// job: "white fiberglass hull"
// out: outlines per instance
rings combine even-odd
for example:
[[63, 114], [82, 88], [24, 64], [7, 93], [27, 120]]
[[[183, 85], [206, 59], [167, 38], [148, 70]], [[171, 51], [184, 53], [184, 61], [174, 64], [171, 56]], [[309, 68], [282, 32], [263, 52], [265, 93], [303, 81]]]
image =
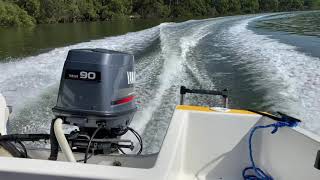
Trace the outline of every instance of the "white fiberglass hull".
[[[183, 180], [194, 179], [208, 180], [225, 179], [235, 180], [242, 179], [242, 171], [245, 167], [250, 166], [248, 147], [248, 134], [253, 126], [272, 123], [273, 121], [256, 114], [247, 111], [233, 110], [226, 112], [216, 112], [208, 108], [188, 106], [178, 106], [173, 116], [163, 144], [159, 153], [146, 156], [94, 156], [87, 164], [79, 163], [64, 162], [64, 157], [60, 153], [58, 161], [51, 161], [47, 160], [50, 151], [36, 150], [31, 150], [29, 156], [36, 159], [27, 159], [7, 157], [0, 157], [0, 179], [7, 179], [89, 179], [96, 179], [140, 180], [144, 179], [148, 180], [179, 179]], [[306, 179], [311, 180], [320, 179], [320, 171], [314, 167], [317, 152], [320, 148], [320, 138], [315, 135], [309, 134], [298, 128], [285, 128], [280, 129], [276, 134], [272, 135], [268, 129], [257, 132], [253, 140], [254, 158], [257, 165], [275, 179], [294, 180]], [[75, 154], [75, 157], [81, 159], [84, 154]]]

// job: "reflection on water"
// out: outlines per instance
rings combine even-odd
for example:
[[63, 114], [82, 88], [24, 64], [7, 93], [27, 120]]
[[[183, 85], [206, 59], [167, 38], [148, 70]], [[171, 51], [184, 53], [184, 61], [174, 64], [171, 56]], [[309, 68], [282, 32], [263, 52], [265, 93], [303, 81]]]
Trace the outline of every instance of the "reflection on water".
[[94, 39], [100, 39], [104, 37], [120, 35], [129, 32], [137, 31], [151, 27], [159, 24], [162, 20], [122, 20], [120, 21], [94, 22], [78, 23], [56, 24], [39, 25], [32, 28], [19, 28], [15, 27], [7, 28], [0, 28], [0, 61], [15, 60], [18, 56], [19, 58], [36, 54], [44, 53], [54, 48], [65, 46]]

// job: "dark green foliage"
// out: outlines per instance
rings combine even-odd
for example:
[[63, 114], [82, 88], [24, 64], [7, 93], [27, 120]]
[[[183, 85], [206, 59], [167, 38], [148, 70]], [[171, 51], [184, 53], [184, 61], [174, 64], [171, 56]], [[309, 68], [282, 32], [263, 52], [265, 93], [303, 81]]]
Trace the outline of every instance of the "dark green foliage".
[[101, 6], [100, 11], [98, 7], [98, 15], [99, 15], [101, 20], [105, 20], [117, 18], [126, 16], [130, 14], [132, 7], [132, 5], [130, 1], [124, 0], [111, 0], [107, 2], [109, 3], [102, 3]]
[[39, 16], [40, 12], [40, 1], [38, 0], [16, 0], [15, 3], [20, 6], [20, 7], [26, 11], [27, 11], [28, 14], [33, 17], [36, 18]]
[[279, 10], [279, 1], [277, 0], [259, 0], [259, 7], [261, 12], [275, 12]]
[[311, 10], [316, 9], [320, 9], [320, 0], [305, 0], [304, 2], [304, 6], [308, 8], [309, 9], [313, 9]]
[[291, 9], [294, 10], [299, 10], [303, 8], [304, 2], [303, 0], [292, 0], [292, 2]]
[[77, 5], [81, 15], [81, 19], [84, 21], [93, 21], [98, 19], [98, 13], [97, 15], [98, 10], [95, 5], [93, 0], [77, 0], [76, 2], [76, 6]]
[[151, 18], [184, 17], [230, 15], [248, 13], [270, 12], [298, 10], [320, 9], [320, 0], [0, 0], [0, 25], [11, 26], [28, 26], [37, 23], [50, 23], [71, 22], [90, 21], [107, 20], [123, 18], [138, 18], [136, 17]]
[[[298, 10], [303, 9], [304, 1], [305, 0], [279, 0], [279, 8], [282, 12], [283, 11]], [[317, 0], [312, 0], [315, 1]]]
[[133, 4], [133, 10], [143, 17], [168, 17], [169, 13], [169, 8], [168, 6], [164, 4], [163, 0], [135, 0]]
[[241, 0], [241, 4], [242, 10], [244, 13], [257, 13], [259, 10], [259, 1], [257, 0]]
[[229, 7], [228, 12], [236, 13], [240, 13], [241, 11], [241, 5], [240, 0], [229, 0]]
[[215, 0], [214, 6], [215, 4], [216, 10], [217, 10], [219, 14], [227, 14], [229, 11], [228, 12], [229, 8], [229, 0]]
[[19, 7], [18, 5], [12, 3], [0, 1], [0, 25], [9, 26], [30, 26], [34, 25], [34, 21], [36, 21], [30, 16], [29, 16], [27, 12]]
[[203, 16], [208, 15], [209, 10], [210, 12], [211, 5], [209, 4], [210, 2], [202, 0], [181, 0], [179, 4], [174, 5], [172, 9], [172, 14], [170, 14], [174, 17], [186, 17], [199, 16]]
[[41, 0], [40, 9], [40, 16], [38, 20], [38, 22], [45, 23], [52, 23], [59, 22], [59, 19], [61, 15], [63, 10], [62, 7], [62, 0]]

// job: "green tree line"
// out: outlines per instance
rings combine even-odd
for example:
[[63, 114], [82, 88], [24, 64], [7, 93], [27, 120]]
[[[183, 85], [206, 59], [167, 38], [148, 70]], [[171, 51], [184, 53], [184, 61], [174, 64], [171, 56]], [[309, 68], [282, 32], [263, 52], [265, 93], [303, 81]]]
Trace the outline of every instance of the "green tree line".
[[0, 25], [5, 26], [31, 26], [36, 24], [47, 23], [81, 22], [86, 21], [103, 21], [112, 19], [127, 18], [155, 18], [209, 16], [213, 17], [217, 16], [252, 13], [267, 12], [320, 9], [320, 0], [0, 0]]

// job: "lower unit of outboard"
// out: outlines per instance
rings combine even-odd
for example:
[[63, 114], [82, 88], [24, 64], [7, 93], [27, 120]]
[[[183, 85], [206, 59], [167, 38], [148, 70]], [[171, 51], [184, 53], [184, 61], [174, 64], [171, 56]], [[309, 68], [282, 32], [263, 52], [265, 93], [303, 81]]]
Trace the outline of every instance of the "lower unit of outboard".
[[[129, 130], [133, 130], [129, 126], [136, 110], [134, 88], [135, 76], [133, 55], [121, 52], [102, 49], [75, 49], [69, 51], [67, 58], [64, 65], [60, 85], [56, 106], [53, 108], [53, 112], [56, 117], [62, 119], [63, 123], [78, 126], [77, 130], [71, 132], [67, 137], [69, 143], [72, 147], [73, 151], [88, 151], [88, 148], [96, 153], [110, 153], [116, 150], [121, 150], [121, 148], [133, 148], [133, 143], [129, 141], [118, 139]], [[55, 159], [57, 152], [57, 145], [53, 130], [51, 132], [52, 137], [51, 140], [51, 159]]]

